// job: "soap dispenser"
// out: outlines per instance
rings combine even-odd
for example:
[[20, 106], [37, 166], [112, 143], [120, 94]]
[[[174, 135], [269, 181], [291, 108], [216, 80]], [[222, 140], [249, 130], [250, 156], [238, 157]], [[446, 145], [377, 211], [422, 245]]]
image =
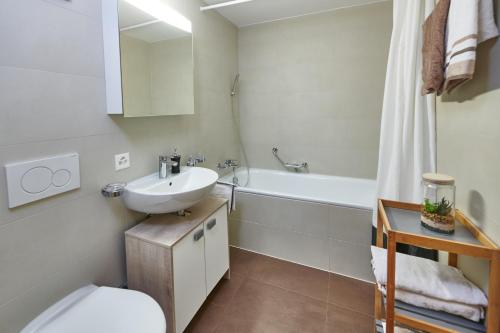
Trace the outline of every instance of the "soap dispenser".
[[176, 148], [175, 147], [174, 152], [171, 157], [170, 156], [172, 162], [175, 162], [173, 163], [172, 164], [172, 168], [171, 170], [172, 174], [176, 174], [180, 173], [181, 155], [178, 153]]

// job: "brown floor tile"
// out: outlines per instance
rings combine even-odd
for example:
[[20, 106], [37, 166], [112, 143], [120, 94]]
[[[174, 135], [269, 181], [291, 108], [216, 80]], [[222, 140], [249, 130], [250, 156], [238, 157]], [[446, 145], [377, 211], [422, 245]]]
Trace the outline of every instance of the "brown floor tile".
[[253, 279], [282, 288], [319, 300], [326, 302], [328, 297], [328, 287], [329, 273], [308, 267], [258, 254], [253, 253], [239, 249], [233, 249], [231, 253], [232, 255], [232, 271], [240, 273], [244, 271], [247, 276]]
[[230, 247], [230, 263], [231, 273], [243, 275], [243, 276], [247, 276], [256, 258], [258, 258], [260, 255], [234, 247]]
[[228, 332], [248, 333], [253, 332], [265, 333], [270, 332], [278, 332], [282, 333], [291, 332], [322, 332], [326, 318], [326, 303], [318, 301], [269, 285], [247, 278], [231, 302], [226, 309], [223, 321], [217, 329], [217, 333]]
[[237, 291], [241, 286], [245, 279], [245, 277], [241, 275], [235, 273], [231, 273], [231, 279], [228, 280], [224, 278], [220, 281], [210, 294], [206, 302], [210, 302], [222, 306], [226, 306], [231, 300], [234, 296]]
[[374, 312], [374, 284], [334, 274], [330, 274], [329, 290], [328, 303], [351, 309], [358, 312], [372, 316]]
[[206, 302], [198, 312], [192, 320], [184, 332], [188, 333], [213, 333], [222, 321], [224, 312], [224, 307], [211, 303]]
[[257, 260], [255, 260], [253, 268], [249, 273], [249, 277], [256, 280], [292, 291], [302, 295], [326, 302], [328, 295], [328, 289], [329, 273], [327, 272], [281, 260], [263, 256]]
[[369, 283], [329, 273], [231, 247], [231, 279], [221, 281], [212, 292], [203, 306], [188, 327], [186, 332], [221, 333], [307, 333], [311, 332], [372, 333], [374, 328], [373, 311], [374, 285]]
[[365, 315], [333, 305], [329, 304], [328, 307], [327, 319], [325, 329], [325, 333], [373, 333], [375, 325], [373, 317]]

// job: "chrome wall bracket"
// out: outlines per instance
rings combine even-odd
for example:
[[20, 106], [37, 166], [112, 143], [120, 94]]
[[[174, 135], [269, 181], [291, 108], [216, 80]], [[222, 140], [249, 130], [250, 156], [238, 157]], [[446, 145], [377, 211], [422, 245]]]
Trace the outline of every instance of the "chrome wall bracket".
[[101, 193], [104, 197], [109, 198], [120, 197], [123, 193], [125, 189], [126, 183], [111, 183], [106, 185], [101, 189]]

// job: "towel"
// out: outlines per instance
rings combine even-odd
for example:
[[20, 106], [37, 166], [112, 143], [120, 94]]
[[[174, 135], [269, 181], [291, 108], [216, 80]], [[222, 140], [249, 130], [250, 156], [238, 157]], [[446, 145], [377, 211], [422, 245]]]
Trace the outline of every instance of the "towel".
[[[413, 305], [450, 313], [462, 316], [468, 319], [477, 321], [484, 317], [484, 307], [488, 306], [488, 301], [484, 293], [475, 285], [466, 278], [460, 270], [431, 260], [397, 253], [396, 258], [396, 299]], [[376, 280], [384, 293], [387, 282], [387, 264], [386, 249], [371, 246], [372, 264]]]
[[493, 5], [492, 0], [451, 0], [448, 17], [446, 43], [445, 79], [443, 91], [450, 92], [458, 86], [472, 79], [475, 70], [476, 52], [477, 45], [487, 40], [498, 36], [499, 32], [494, 20]]
[[211, 195], [217, 197], [223, 198], [228, 200], [228, 214], [235, 210], [236, 210], [236, 203], [234, 190], [235, 186], [233, 184], [218, 182], [217, 183], [213, 190], [212, 191]]
[[[379, 333], [385, 333], [386, 331], [386, 322], [384, 321], [377, 320], [376, 325], [376, 332]], [[395, 326], [394, 329], [394, 333], [412, 333], [419, 332], [421, 331], [411, 330], [406, 328], [398, 327], [400, 326]]]
[[[420, 294], [400, 289], [396, 289], [395, 294], [396, 299], [405, 303], [420, 307], [437, 311], [442, 311], [466, 318], [466, 319], [477, 322], [485, 318], [485, 312], [483, 306], [465, 304], [451, 301], [445, 301]], [[386, 296], [386, 287], [382, 285], [378, 284], [378, 289]]]
[[422, 95], [436, 92], [440, 95], [444, 80], [445, 48], [445, 38], [447, 18], [450, 5], [450, 0], [440, 0], [432, 12], [425, 21], [423, 27], [423, 46], [422, 50], [423, 56], [422, 79], [423, 77]]
[[[461, 271], [456, 268], [439, 263], [431, 260], [399, 253], [396, 253], [396, 288], [417, 293], [435, 298], [473, 305], [488, 306], [488, 301], [484, 293], [475, 285], [466, 278]], [[373, 261], [372, 262], [376, 279], [381, 285], [386, 285], [387, 279], [387, 272], [386, 268], [387, 262], [385, 249], [372, 246], [371, 249]]]

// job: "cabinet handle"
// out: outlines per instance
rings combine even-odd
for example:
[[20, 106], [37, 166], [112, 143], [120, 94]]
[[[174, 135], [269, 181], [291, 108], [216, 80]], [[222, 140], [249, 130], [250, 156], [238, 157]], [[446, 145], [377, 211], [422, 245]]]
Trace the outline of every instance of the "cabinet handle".
[[194, 241], [197, 241], [201, 239], [204, 235], [204, 230], [202, 229], [198, 231], [194, 234]]
[[214, 227], [215, 227], [217, 223], [216, 219], [213, 219], [207, 223], [207, 229], [210, 230]]

